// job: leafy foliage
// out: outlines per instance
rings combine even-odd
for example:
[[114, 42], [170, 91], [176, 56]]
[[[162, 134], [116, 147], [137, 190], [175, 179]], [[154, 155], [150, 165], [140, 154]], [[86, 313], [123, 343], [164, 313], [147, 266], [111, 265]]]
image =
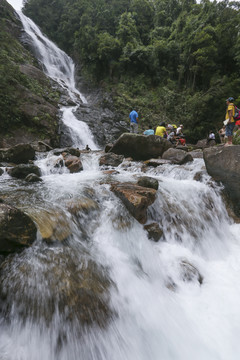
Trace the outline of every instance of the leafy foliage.
[[240, 91], [239, 72], [240, 59], [239, 16], [240, 2], [224, 0], [219, 2], [207, 0], [203, 0], [199, 3], [193, 0], [46, 0], [29, 0], [25, 3], [24, 12], [34, 20], [43, 30], [78, 62], [81, 63], [84, 74], [98, 83], [103, 83], [113, 91], [115, 103], [119, 111], [127, 115], [131, 105], [137, 108], [142, 118], [152, 122], [153, 127], [161, 121], [184, 123], [189, 141], [196, 141], [207, 134], [210, 129], [218, 129], [222, 124], [225, 108], [225, 100], [229, 95], [237, 98]]

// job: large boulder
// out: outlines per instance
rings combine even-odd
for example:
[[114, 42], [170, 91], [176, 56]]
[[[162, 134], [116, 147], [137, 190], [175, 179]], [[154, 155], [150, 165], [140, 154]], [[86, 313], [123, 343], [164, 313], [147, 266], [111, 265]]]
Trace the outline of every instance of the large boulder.
[[18, 209], [12, 206], [0, 202], [0, 253], [6, 254], [14, 252], [22, 249], [32, 244], [36, 237], [37, 230], [36, 226], [32, 220], [25, 213]]
[[41, 176], [41, 172], [39, 167], [35, 165], [31, 164], [22, 164], [18, 165], [14, 166], [16, 167], [10, 168], [7, 171], [10, 176], [20, 179], [24, 179], [26, 177], [30, 174], [34, 174], [38, 176], [39, 177]]
[[129, 133], [123, 133], [119, 138], [114, 144], [111, 150], [112, 153], [124, 155], [126, 157], [131, 157], [135, 160], [147, 160], [153, 158], [161, 157], [163, 153], [167, 150], [173, 146], [169, 141], [158, 136], [153, 135], [147, 136]]
[[18, 145], [5, 149], [0, 149], [0, 161], [8, 162], [12, 162], [16, 164], [19, 164], [26, 163], [30, 160], [34, 160], [35, 156], [35, 151], [33, 147], [29, 144], [18, 144]]
[[203, 153], [205, 163], [207, 171], [214, 179], [214, 180], [222, 182], [225, 188], [225, 191], [231, 200], [233, 204], [234, 211], [237, 216], [240, 216], [240, 144], [235, 146], [224, 147], [222, 146], [205, 149]]
[[172, 149], [168, 149], [163, 155], [163, 159], [168, 160], [170, 160], [172, 163], [181, 165], [193, 160], [193, 159], [190, 153], [186, 153], [185, 151], [178, 149], [170, 148]]
[[142, 224], [145, 224], [147, 220], [147, 208], [155, 201], [156, 195], [156, 189], [147, 188], [130, 183], [119, 183], [111, 185], [111, 190], [120, 198], [133, 217]]

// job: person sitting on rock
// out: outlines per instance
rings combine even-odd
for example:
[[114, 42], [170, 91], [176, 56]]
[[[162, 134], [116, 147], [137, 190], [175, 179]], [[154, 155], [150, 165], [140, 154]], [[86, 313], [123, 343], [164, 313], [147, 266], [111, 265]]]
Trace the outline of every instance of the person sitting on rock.
[[153, 130], [151, 125], [149, 125], [147, 130], [145, 130], [143, 134], [146, 135], [154, 135], [154, 130]]
[[185, 135], [180, 135], [182, 136], [177, 137], [177, 141], [176, 146], [180, 145], [185, 146], [186, 146], [186, 140], [184, 136]]
[[176, 144], [176, 135], [175, 130], [173, 127], [171, 131], [168, 135], [167, 138], [168, 142], [169, 140], [172, 144]]
[[165, 122], [161, 122], [159, 126], [157, 126], [156, 130], [155, 135], [159, 136], [163, 138], [166, 138], [167, 136], [167, 134]]

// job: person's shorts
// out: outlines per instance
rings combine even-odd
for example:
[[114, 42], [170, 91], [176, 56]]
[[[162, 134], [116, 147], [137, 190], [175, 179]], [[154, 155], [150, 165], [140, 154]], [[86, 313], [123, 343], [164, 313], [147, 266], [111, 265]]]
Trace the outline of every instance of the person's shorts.
[[232, 123], [228, 123], [226, 126], [225, 131], [226, 129], [225, 135], [228, 136], [232, 136], [233, 134], [233, 130], [235, 126], [235, 124], [233, 121]]

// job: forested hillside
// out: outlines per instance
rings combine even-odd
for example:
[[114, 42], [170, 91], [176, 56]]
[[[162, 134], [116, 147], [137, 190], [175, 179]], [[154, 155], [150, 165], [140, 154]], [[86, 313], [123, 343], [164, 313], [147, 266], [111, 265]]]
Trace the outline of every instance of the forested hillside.
[[28, 0], [25, 4], [24, 13], [35, 21], [45, 33], [81, 65], [81, 71], [88, 80], [103, 87], [112, 94], [116, 108], [126, 119], [132, 106], [139, 112], [142, 125], [150, 122], [153, 126], [163, 120], [174, 123], [183, 123], [189, 140], [193, 142], [205, 136], [212, 127], [215, 131], [221, 126], [224, 114], [226, 97], [233, 96], [240, 106], [240, 80], [239, 76], [240, 60], [240, 46], [239, 29], [240, 23], [239, 2], [222, 1], [218, 3], [202, 0], [199, 5], [193, 0], [59, 0], [55, 1], [43, 0]]
[[43, 139], [52, 140], [53, 143], [57, 143], [58, 120], [57, 111], [58, 113], [57, 102], [59, 98], [59, 93], [53, 90], [50, 81], [39, 68], [36, 60], [30, 52], [24, 47], [20, 41], [22, 24], [15, 14], [13, 9], [5, 0], [1, 0], [0, 5], [0, 147], [4, 147], [8, 145], [14, 145], [19, 142], [32, 141]]

